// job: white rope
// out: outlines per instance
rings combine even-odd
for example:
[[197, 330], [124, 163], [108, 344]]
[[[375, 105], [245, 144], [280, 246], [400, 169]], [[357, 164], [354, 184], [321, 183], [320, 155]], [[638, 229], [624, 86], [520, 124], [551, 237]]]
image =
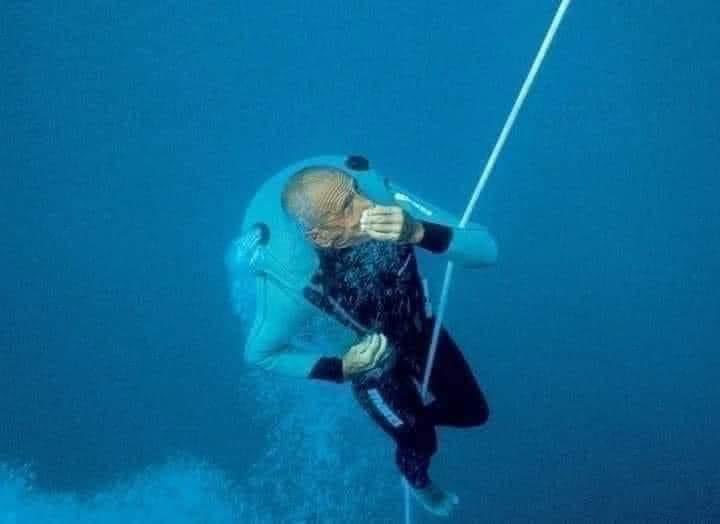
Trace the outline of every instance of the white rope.
[[404, 520], [405, 524], [411, 524], [412, 520], [411, 506], [410, 501], [410, 490], [409, 485], [407, 480], [403, 478], [404, 496], [404, 512], [405, 518]]
[[[458, 228], [465, 228], [473, 211], [481, 192], [494, 168], [496, 162], [538, 72], [552, 41], [569, 5], [572, 0], [562, 0], [532, 65], [494, 147], [471, 197]], [[424, 374], [421, 392], [423, 402], [427, 402], [430, 376], [434, 363], [440, 331], [444, 317], [450, 285], [452, 280], [454, 264], [449, 262], [445, 271], [438, 312], [435, 322], [427, 361]], [[405, 490], [405, 524], [411, 524], [411, 517], [409, 499], [409, 485], [406, 480], [404, 484]]]
[[[494, 168], [496, 162], [524, 102], [569, 5], [572, 0], [562, 0], [547, 32], [538, 52], [505, 123], [473, 193], [458, 227], [465, 228], [481, 193]], [[454, 264], [449, 261], [445, 273], [438, 312], [435, 322], [421, 390], [423, 401], [427, 400], [430, 377], [434, 363], [440, 331], [444, 317], [451, 282], [454, 268]]]

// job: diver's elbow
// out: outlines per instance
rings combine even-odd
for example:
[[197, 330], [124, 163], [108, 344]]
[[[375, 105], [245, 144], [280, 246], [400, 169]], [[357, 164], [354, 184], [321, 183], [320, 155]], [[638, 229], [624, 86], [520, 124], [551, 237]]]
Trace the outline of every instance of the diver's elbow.
[[249, 344], [244, 347], [243, 358], [245, 364], [250, 367], [267, 371], [271, 368], [271, 359], [267, 358], [265, 352], [259, 351], [254, 345]]
[[497, 247], [491, 250], [487, 250], [473, 257], [466, 259], [461, 262], [462, 265], [468, 268], [484, 268], [493, 266], [498, 262], [498, 258]]
[[488, 239], [484, 251], [482, 259], [483, 259], [483, 265], [487, 266], [491, 266], [496, 264], [498, 260], [498, 246], [496, 240], [490, 235], [488, 235]]
[[[462, 267], [475, 268], [494, 265], [498, 258], [498, 250], [497, 243], [494, 238], [485, 227], [479, 226], [450, 228], [452, 227], [433, 224], [425, 222], [425, 235], [419, 245], [434, 253], [442, 253], [452, 262]], [[436, 249], [438, 244], [444, 244], [444, 248]]]
[[498, 247], [494, 237], [484, 230], [477, 230], [472, 232], [468, 231], [457, 235], [455, 241], [451, 244], [450, 255], [451, 259], [461, 266], [468, 268], [479, 268], [491, 266], [497, 263], [498, 257]]
[[257, 356], [246, 350], [245, 350], [243, 354], [243, 360], [246, 365], [252, 367], [259, 365], [260, 360]]

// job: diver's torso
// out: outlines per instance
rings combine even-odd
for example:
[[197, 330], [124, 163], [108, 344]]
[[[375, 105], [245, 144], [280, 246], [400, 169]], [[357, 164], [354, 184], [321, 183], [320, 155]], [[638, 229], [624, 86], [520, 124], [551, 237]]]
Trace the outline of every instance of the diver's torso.
[[320, 266], [314, 281], [321, 286], [324, 294], [333, 300], [360, 325], [371, 331], [384, 333], [392, 343], [400, 347], [405, 346], [421, 333], [425, 319], [425, 297], [413, 246], [374, 241], [370, 241], [353, 247], [337, 250], [318, 250]]

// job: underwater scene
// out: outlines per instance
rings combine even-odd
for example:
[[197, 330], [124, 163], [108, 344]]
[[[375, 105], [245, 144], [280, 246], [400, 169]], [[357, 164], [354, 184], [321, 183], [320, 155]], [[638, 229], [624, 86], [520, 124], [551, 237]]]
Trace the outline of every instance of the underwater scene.
[[720, 124], [720, 5], [710, 1], [362, 2], [348, 1], [178, 2], [3, 2], [0, 25], [0, 524], [94, 524], [669, 523], [720, 523]]

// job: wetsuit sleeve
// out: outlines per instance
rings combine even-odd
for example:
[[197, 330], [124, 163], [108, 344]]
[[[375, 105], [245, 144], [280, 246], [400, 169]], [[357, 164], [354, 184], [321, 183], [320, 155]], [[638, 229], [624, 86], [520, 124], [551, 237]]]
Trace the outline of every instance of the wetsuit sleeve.
[[344, 378], [342, 366], [342, 359], [338, 357], [321, 357], [314, 365], [308, 376], [309, 378], [337, 382], [343, 382]]
[[444, 225], [436, 224], [424, 220], [420, 220], [424, 228], [424, 234], [419, 246], [434, 253], [446, 253], [451, 244], [454, 234], [453, 228]]
[[451, 260], [459, 265], [471, 268], [487, 266], [495, 263], [497, 259], [497, 245], [494, 238], [484, 226], [471, 223], [462, 229], [457, 227], [460, 220], [448, 212], [424, 200], [387, 179], [386, 186], [391, 193], [397, 205], [404, 209], [414, 218], [423, 222], [425, 229], [425, 235], [419, 246], [435, 253], [443, 253]]
[[340, 359], [336, 357], [328, 357], [303, 347], [293, 341], [294, 337], [309, 319], [312, 311], [308, 306], [266, 277], [262, 276], [256, 278], [256, 312], [254, 322], [246, 342], [244, 355], [246, 362], [266, 370], [288, 376], [329, 380], [337, 382], [342, 382], [342, 367]]

